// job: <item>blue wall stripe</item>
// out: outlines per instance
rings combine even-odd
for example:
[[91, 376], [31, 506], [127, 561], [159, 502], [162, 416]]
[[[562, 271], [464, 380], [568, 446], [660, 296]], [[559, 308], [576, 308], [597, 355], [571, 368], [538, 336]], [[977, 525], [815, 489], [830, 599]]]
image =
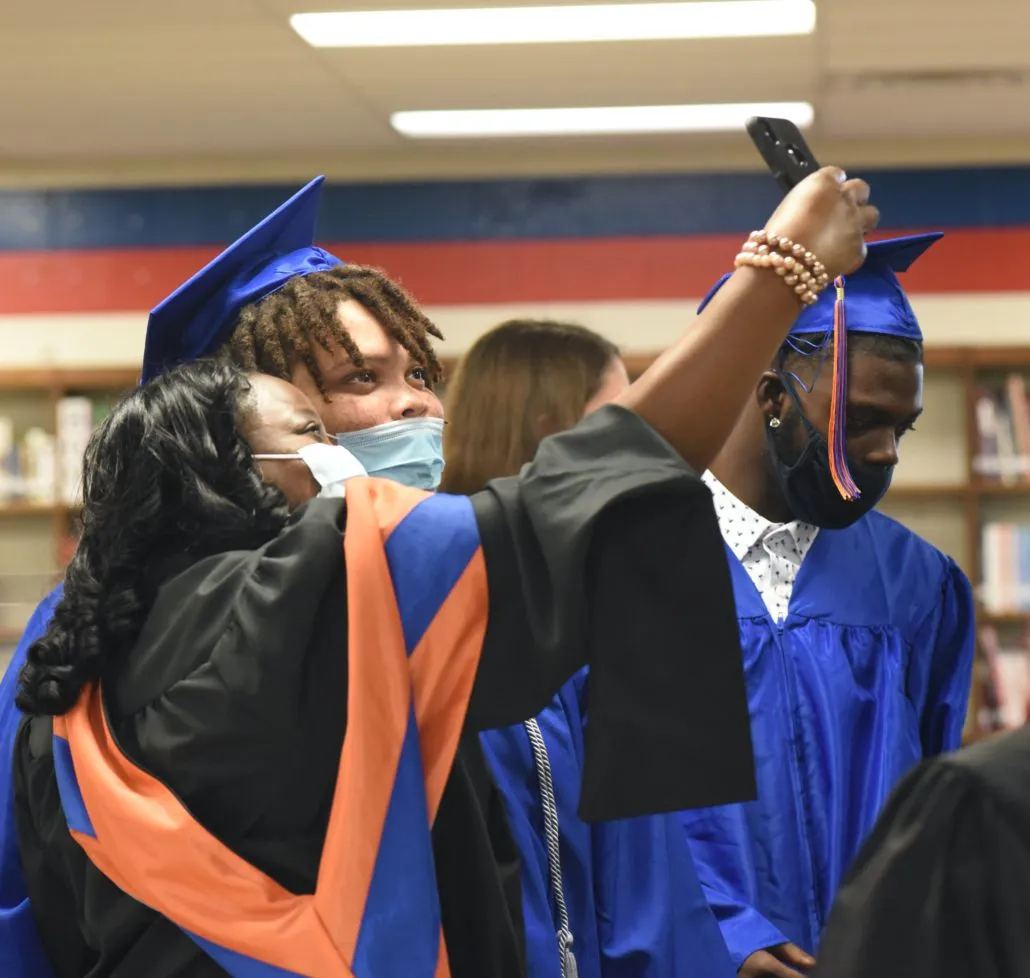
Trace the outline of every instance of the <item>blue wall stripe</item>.
[[386, 542], [385, 549], [402, 622], [407, 652], [410, 656], [446, 598], [455, 585], [479, 546], [479, 536], [471, 502], [467, 497], [438, 494], [424, 499], [397, 525]]
[[56, 776], [61, 803], [69, 829], [87, 836], [95, 838], [95, 831], [90, 819], [78, 784], [68, 741], [56, 735], [53, 738], [53, 752]]
[[[779, 196], [769, 177], [763, 173], [695, 174], [335, 185], [325, 188], [319, 231], [321, 241], [380, 243], [542, 239], [711, 234], [748, 231], [767, 215]], [[300, 187], [295, 185], [70, 191], [0, 191], [0, 251], [74, 250], [219, 245], [232, 241]], [[978, 168], [863, 172], [871, 181], [887, 227], [1008, 227], [1030, 225], [1030, 167], [984, 167]]]

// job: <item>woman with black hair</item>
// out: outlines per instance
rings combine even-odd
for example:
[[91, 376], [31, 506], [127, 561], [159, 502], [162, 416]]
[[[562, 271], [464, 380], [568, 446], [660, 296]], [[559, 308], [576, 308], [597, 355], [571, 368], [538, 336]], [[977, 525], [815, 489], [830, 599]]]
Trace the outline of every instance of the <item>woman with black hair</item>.
[[[27, 712], [14, 753], [20, 841], [33, 912], [58, 977], [230, 975], [515, 978], [524, 974], [518, 864], [499, 800], [474, 733], [534, 716], [577, 669], [591, 665], [591, 722], [587, 733], [581, 811], [587, 819], [615, 819], [741, 798], [754, 781], [732, 593], [710, 497], [698, 477], [728, 433], [756, 374], [798, 313], [797, 294], [752, 247], [736, 276], [685, 337], [616, 403], [543, 443], [531, 466], [469, 498], [428, 494], [376, 479], [350, 479], [344, 498], [306, 500], [319, 486], [336, 496], [354, 461], [331, 450], [310, 404], [280, 380], [248, 378], [221, 363], [178, 368], [131, 394], [94, 436], [86, 460], [84, 532], [53, 622], [29, 653], [18, 703]], [[874, 215], [864, 185], [823, 170], [794, 192], [770, 222], [779, 235], [807, 241], [826, 266], [804, 288], [858, 265]]]

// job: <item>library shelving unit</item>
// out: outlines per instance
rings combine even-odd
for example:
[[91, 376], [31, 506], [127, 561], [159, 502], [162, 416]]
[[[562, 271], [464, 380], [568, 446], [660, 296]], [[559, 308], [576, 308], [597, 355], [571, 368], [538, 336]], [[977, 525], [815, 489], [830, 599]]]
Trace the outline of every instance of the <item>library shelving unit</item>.
[[[24, 624], [36, 603], [58, 580], [73, 543], [79, 507], [63, 502], [46, 503], [0, 500], [0, 657], [15, 644]], [[19, 369], [0, 370], [0, 416], [8, 417], [13, 421], [15, 439], [19, 441], [29, 428], [40, 428], [52, 434], [56, 431], [57, 406], [61, 399], [70, 396], [87, 396], [97, 405], [112, 403], [137, 382], [138, 370], [121, 368], [103, 369]]]

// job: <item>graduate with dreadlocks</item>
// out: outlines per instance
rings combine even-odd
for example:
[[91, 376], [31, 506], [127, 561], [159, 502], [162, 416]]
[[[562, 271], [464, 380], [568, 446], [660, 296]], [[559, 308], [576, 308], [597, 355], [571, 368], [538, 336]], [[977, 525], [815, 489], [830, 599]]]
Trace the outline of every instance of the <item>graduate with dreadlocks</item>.
[[922, 410], [922, 333], [897, 277], [940, 237], [939, 233], [871, 243], [864, 266], [803, 311], [705, 479], [711, 489], [731, 566], [747, 678], [759, 793], [755, 802], [683, 815], [696, 866], [735, 963], [744, 976], [793, 976], [808, 969], [839, 883], [896, 782], [919, 760], [958, 747], [967, 710], [974, 640], [973, 602], [969, 582], [953, 561], [912, 532], [873, 510], [888, 488], [903, 438]]
[[[150, 380], [172, 365], [217, 352], [245, 367], [295, 382], [319, 408], [330, 430], [359, 443], [349, 446], [361, 457], [366, 471], [420, 488], [435, 489], [442, 469], [442, 407], [432, 389], [441, 372], [429, 338], [440, 334], [404, 290], [377, 270], [344, 263], [312, 244], [322, 181], [319, 177], [258, 225], [153, 310], [148, 326], [142, 380]], [[15, 808], [10, 777], [0, 778], [0, 974], [48, 978], [50, 971], [36, 931], [16, 845]], [[20, 717], [15, 705], [16, 682], [30, 645], [44, 633], [63, 592], [60, 585], [33, 613], [0, 685], [0, 747], [8, 757]]]

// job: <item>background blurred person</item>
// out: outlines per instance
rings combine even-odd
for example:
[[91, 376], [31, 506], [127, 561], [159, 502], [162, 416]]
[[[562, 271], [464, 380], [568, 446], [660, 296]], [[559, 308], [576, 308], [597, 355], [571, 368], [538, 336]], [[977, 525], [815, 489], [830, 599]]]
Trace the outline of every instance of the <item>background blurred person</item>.
[[[522, 724], [480, 735], [523, 859], [523, 902], [527, 943], [527, 973], [534, 978], [568, 978], [563, 956], [574, 953], [580, 977], [729, 978], [735, 973], [716, 922], [701, 891], [689, 852], [683, 845], [673, 815], [588, 825], [578, 816], [584, 729], [588, 718], [589, 685], [586, 669], [563, 687], [543, 712]], [[492, 479], [516, 474], [532, 460], [545, 437], [572, 427], [587, 415], [623, 394], [630, 381], [616, 345], [582, 326], [551, 321], [513, 320], [491, 330], [475, 342], [457, 369], [446, 398], [444, 491], [466, 493], [479, 492]]]

